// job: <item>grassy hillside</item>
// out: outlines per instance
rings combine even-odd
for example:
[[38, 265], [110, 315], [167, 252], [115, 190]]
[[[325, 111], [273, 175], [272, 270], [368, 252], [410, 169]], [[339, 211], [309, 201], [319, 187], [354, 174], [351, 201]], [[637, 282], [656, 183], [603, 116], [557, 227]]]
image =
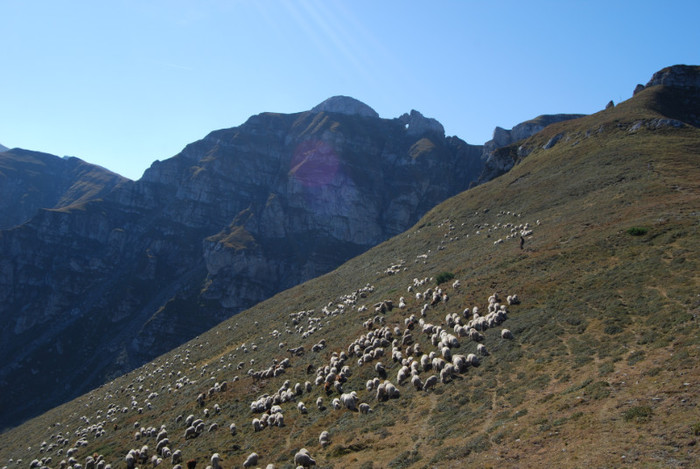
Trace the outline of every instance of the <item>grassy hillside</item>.
[[[628, 464], [645, 467], [692, 467], [700, 458], [700, 416], [697, 405], [700, 400], [700, 296], [698, 268], [700, 205], [700, 129], [657, 120], [684, 117], [665, 89], [653, 86], [614, 108], [587, 117], [550, 126], [524, 143], [533, 151], [506, 175], [454, 197], [431, 211], [415, 227], [324, 276], [284, 292], [235, 317], [146, 366], [0, 436], [0, 466], [27, 467], [33, 459], [52, 457], [47, 466], [54, 469], [81, 437], [87, 440], [73, 455], [84, 468], [87, 455], [99, 454], [114, 467], [127, 467], [123, 459], [130, 449], [148, 445], [152, 455], [157, 443], [155, 435], [134, 439], [139, 427], [167, 428], [170, 447], [205, 468], [212, 453], [219, 452], [224, 469], [240, 467], [250, 452], [259, 453], [259, 466], [294, 467], [294, 454], [304, 446], [322, 468], [543, 467], [613, 467]], [[461, 314], [475, 305], [486, 315], [489, 295], [518, 295], [522, 303], [507, 307], [507, 321], [481, 332], [488, 353], [479, 364], [426, 392], [397, 382], [398, 365], [387, 346], [383, 357], [360, 366], [355, 355], [345, 361], [352, 371], [342, 390], [356, 392], [373, 410], [368, 414], [332, 408], [322, 385], [282, 404], [285, 425], [254, 432], [251, 421], [263, 414], [251, 411], [250, 403], [265, 394], [272, 395], [286, 382], [314, 381], [316, 373], [306, 374], [309, 364], [318, 369], [368, 331], [362, 323], [379, 315], [400, 341], [410, 315], [420, 318], [425, 300], [415, 298], [415, 292], [437, 287], [434, 279], [452, 274], [461, 284], [455, 289], [451, 280], [440, 285], [449, 298], [427, 308], [423, 321], [454, 331], [445, 321], [448, 313]], [[381, 403], [365, 387], [381, 360], [402, 396]], [[246, 371], [263, 370], [287, 357], [292, 365], [277, 377], [255, 380]], [[177, 416], [203, 418], [206, 429], [197, 438], [185, 439], [185, 425]], [[418, 324], [410, 333], [424, 354], [437, 349]], [[477, 342], [462, 336], [452, 354], [477, 353]], [[227, 389], [207, 397], [201, 407], [195, 397], [226, 380]], [[374, 304], [389, 298], [395, 307], [386, 313], [375, 313]], [[318, 439], [321, 431], [328, 430], [331, 444], [322, 449]], [[286, 350], [304, 345], [306, 353], [297, 357]], [[408, 293], [415, 278], [430, 281]], [[311, 348], [323, 338], [327, 346], [316, 353]], [[521, 230], [532, 230], [520, 249]], [[501, 339], [502, 328], [512, 331], [513, 339]], [[235, 421], [239, 432], [233, 437], [227, 427]], [[298, 412], [297, 402], [304, 401], [309, 413]], [[326, 410], [316, 408], [317, 397], [322, 397]], [[396, 307], [403, 295], [407, 307]], [[419, 374], [424, 382], [433, 370]], [[542, 149], [555, 136], [554, 147]], [[408, 344], [399, 347], [406, 358]], [[173, 467], [168, 458], [161, 467]]]

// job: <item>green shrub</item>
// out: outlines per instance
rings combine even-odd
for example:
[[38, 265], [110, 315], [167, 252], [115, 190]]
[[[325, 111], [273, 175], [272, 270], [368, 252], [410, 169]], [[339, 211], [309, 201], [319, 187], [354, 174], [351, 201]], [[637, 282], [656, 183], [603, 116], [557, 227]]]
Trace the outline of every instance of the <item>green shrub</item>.
[[633, 236], [643, 236], [643, 235], [647, 234], [648, 230], [647, 228], [639, 227], [632, 227], [627, 230], [627, 233]]
[[640, 361], [644, 359], [645, 355], [645, 351], [639, 350], [631, 353], [628, 358], [627, 361], [629, 365], [633, 365]]
[[631, 408], [623, 412], [623, 417], [625, 421], [636, 421], [637, 423], [641, 423], [646, 422], [650, 420], [653, 412], [650, 406], [644, 405], [640, 405]]
[[436, 276], [436, 283], [439, 285], [443, 283], [447, 282], [453, 279], [454, 279], [455, 275], [453, 273], [449, 272], [442, 272]]

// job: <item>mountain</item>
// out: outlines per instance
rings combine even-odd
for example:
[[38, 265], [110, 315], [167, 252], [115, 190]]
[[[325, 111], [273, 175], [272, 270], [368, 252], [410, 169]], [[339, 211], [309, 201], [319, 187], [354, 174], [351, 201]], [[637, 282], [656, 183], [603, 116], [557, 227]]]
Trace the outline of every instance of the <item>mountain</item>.
[[[697, 110], [683, 106], [700, 100], [700, 89], [653, 83], [618, 105], [587, 117], [555, 123], [516, 145], [532, 150], [507, 173], [442, 202], [409, 229], [324, 275], [273, 296], [138, 369], [1, 435], [0, 459], [10, 467], [56, 467], [69, 455], [85, 467], [94, 465], [93, 455], [113, 467], [125, 465], [128, 453], [147, 445], [149, 462], [167, 432], [167, 449], [206, 466], [216, 452], [223, 467], [240, 467], [253, 451], [259, 456], [254, 466], [295, 467], [295, 453], [306, 447], [318, 467], [618, 467], [693, 467], [699, 458], [697, 402], [700, 398], [698, 268], [699, 238], [697, 212], [700, 195], [700, 128], [685, 118]], [[461, 371], [438, 372], [420, 362], [426, 354], [474, 357]], [[398, 398], [376, 400], [377, 390], [366, 389], [380, 360], [398, 394]], [[332, 399], [341, 397], [335, 379], [346, 394], [355, 391], [359, 402], [371, 406], [369, 414], [332, 406]], [[418, 391], [410, 381], [411, 366], [424, 384], [432, 374], [441, 377], [432, 389]], [[202, 432], [188, 431], [187, 416], [201, 420]], [[254, 429], [253, 419], [277, 423], [281, 412], [285, 423]], [[409, 378], [399, 384], [402, 365], [408, 368]], [[433, 303], [429, 289], [443, 291]], [[323, 386], [327, 376], [332, 384], [328, 393]]]
[[125, 183], [127, 179], [98, 166], [87, 163], [75, 157], [60, 158], [49, 154], [18, 149], [9, 150], [0, 148], [0, 229], [7, 229], [25, 222], [34, 216], [39, 209], [46, 208], [59, 209], [74, 204], [80, 204], [92, 199], [99, 199], [121, 184]]
[[0, 145], [0, 152], [4, 152], [8, 150], [10, 149], [6, 147], [1, 144]]
[[[3, 425], [10, 425], [80, 394], [167, 351], [242, 310], [282, 290], [329, 271], [371, 247], [405, 230], [436, 204], [468, 188], [482, 172], [481, 146], [470, 145], [455, 137], [445, 137], [441, 124], [414, 111], [396, 119], [380, 119], [370, 107], [350, 97], [334, 97], [307, 112], [292, 114], [263, 113], [252, 117], [240, 127], [215, 131], [168, 160], [154, 162], [139, 181], [116, 180], [112, 187], [97, 184], [98, 175], [79, 172], [80, 162], [16, 150], [4, 153], [8, 175], [3, 187], [11, 201], [26, 196], [12, 192], [18, 187], [44, 187], [53, 182], [56, 190], [40, 192], [0, 233], [0, 354], [4, 358], [0, 367], [0, 414]], [[59, 177], [66, 170], [74, 179]]]

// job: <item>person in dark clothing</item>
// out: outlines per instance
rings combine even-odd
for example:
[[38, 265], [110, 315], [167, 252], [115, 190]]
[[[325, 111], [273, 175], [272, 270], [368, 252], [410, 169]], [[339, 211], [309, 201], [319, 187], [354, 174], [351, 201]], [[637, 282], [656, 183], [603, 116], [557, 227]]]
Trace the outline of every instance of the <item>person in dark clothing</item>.
[[524, 246], [525, 241], [523, 236], [520, 236], [520, 248], [521, 250], [525, 247]]

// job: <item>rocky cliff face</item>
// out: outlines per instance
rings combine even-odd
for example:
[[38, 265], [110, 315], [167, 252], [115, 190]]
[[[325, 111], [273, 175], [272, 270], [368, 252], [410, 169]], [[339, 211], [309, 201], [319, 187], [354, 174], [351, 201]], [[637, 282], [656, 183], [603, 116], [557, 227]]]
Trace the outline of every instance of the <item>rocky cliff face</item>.
[[0, 368], [1, 420], [8, 426], [64, 401], [146, 361], [205, 330], [223, 319], [288, 287], [328, 271], [348, 259], [409, 227], [437, 203], [468, 188], [482, 172], [481, 147], [469, 145], [454, 136], [446, 138], [440, 124], [415, 112], [399, 119], [379, 119], [371, 108], [351, 98], [337, 96], [309, 111], [290, 115], [267, 113], [254, 116], [239, 127], [213, 132], [168, 160], [155, 162], [139, 181], [121, 181], [99, 197], [72, 196], [64, 204], [50, 203], [24, 224], [0, 231]]
[[519, 158], [526, 156], [527, 150], [523, 148], [519, 148], [514, 152], [512, 148], [508, 147], [537, 133], [549, 125], [558, 122], [582, 117], [582, 114], [557, 114], [555, 115], [542, 115], [519, 124], [508, 130], [498, 127], [494, 131], [492, 139], [484, 144], [482, 159], [485, 165], [484, 172], [478, 181], [482, 183], [488, 181], [503, 174], [511, 169]]
[[52, 155], [19, 149], [8, 150], [0, 148], [0, 229], [5, 229], [27, 222], [40, 208], [61, 208], [73, 204], [99, 198], [110, 192], [119, 185], [125, 183], [127, 179], [98, 166], [87, 163], [75, 157], [62, 158]]

